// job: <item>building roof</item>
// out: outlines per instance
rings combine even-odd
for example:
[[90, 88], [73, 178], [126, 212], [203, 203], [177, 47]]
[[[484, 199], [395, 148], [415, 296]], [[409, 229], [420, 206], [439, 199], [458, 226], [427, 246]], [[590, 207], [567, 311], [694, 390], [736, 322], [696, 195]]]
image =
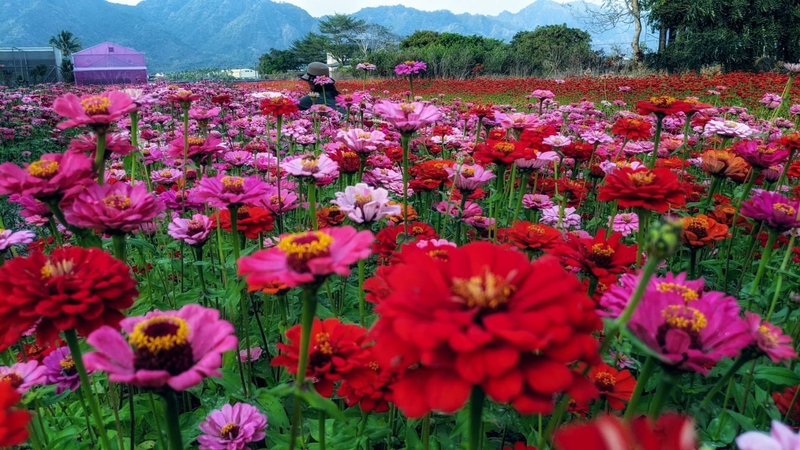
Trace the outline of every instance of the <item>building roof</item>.
[[131, 48], [119, 45], [112, 42], [107, 41], [74, 53], [72, 55], [106, 55], [111, 54], [120, 55], [127, 55], [134, 54], [141, 55], [143, 53]]

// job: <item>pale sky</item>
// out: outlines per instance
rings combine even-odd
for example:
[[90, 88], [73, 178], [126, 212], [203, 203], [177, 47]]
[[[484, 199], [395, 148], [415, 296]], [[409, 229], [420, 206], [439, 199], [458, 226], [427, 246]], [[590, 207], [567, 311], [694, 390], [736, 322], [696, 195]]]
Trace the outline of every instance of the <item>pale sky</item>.
[[[430, 11], [446, 9], [456, 13], [468, 13], [490, 15], [496, 15], [506, 10], [514, 14], [535, 0], [434, 0], [342, 0], [278, 0], [278, 2], [289, 3], [300, 7], [309, 12], [312, 16], [317, 17], [336, 13], [351, 14], [363, 8], [385, 5], [401, 5], [426, 11]], [[112, 2], [134, 5], [142, 0], [107, 0]], [[562, 3], [566, 0], [554, 0]]]

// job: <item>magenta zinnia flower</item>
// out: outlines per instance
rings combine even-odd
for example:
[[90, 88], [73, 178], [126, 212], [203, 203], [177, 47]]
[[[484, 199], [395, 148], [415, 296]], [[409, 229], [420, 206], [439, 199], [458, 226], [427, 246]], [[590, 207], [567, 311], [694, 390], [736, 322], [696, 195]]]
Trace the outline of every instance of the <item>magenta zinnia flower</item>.
[[702, 298], [687, 303], [683, 295], [677, 292], [659, 292], [646, 294], [630, 320], [629, 327], [634, 335], [654, 351], [660, 354], [664, 364], [671, 365], [677, 369], [708, 374], [707, 366], [718, 361], [724, 357], [734, 357], [745, 347], [750, 344], [752, 339], [745, 321], [739, 317], [738, 312], [720, 308], [718, 303]]
[[406, 133], [412, 133], [418, 129], [436, 122], [443, 116], [438, 108], [432, 105], [426, 105], [420, 102], [404, 103], [396, 103], [385, 101], [381, 101], [374, 105], [374, 112], [379, 115], [401, 132]]
[[56, 128], [63, 129], [87, 125], [94, 128], [107, 129], [108, 125], [118, 121], [137, 109], [139, 107], [133, 101], [128, 94], [120, 91], [109, 91], [99, 94], [89, 94], [79, 97], [72, 93], [68, 93], [55, 99], [52, 109], [59, 115], [70, 119], [58, 124]]
[[48, 384], [57, 384], [56, 393], [60, 394], [65, 390], [76, 391], [80, 385], [79, 375], [70, 351], [69, 347], [59, 347], [43, 359], [43, 365]]
[[207, 121], [212, 119], [218, 116], [221, 111], [220, 107], [216, 107], [209, 109], [202, 107], [195, 107], [189, 109], [189, 115], [190, 119], [199, 120], [197, 121], [203, 120]]
[[345, 213], [350, 220], [359, 224], [379, 221], [387, 216], [393, 216], [401, 214], [401, 207], [398, 205], [387, 205], [391, 200], [388, 195], [388, 191], [381, 188], [374, 188], [369, 186], [365, 183], [359, 183], [354, 186], [350, 186], [346, 187], [344, 192], [336, 192], [336, 199], [331, 202], [339, 206], [341, 211]]
[[[118, 133], [106, 134], [106, 147], [105, 145], [106, 154], [113, 153], [121, 156], [125, 156], [137, 149], [131, 143], [129, 137]], [[93, 158], [97, 145], [97, 134], [90, 133], [82, 135], [70, 141], [68, 151], [73, 152], [92, 154]]]
[[279, 190], [275, 185], [269, 185], [266, 192], [261, 200], [256, 204], [266, 208], [276, 215], [281, 215], [298, 207], [298, 197], [296, 193], [283, 187]]
[[27, 244], [31, 243], [36, 236], [34, 232], [27, 230], [14, 231], [12, 230], [0, 228], [0, 253], [15, 245]]
[[183, 177], [183, 174], [181, 170], [169, 168], [166, 168], [158, 170], [152, 171], [151, 176], [151, 181], [157, 184], [162, 184], [169, 185], [177, 181]]
[[[212, 135], [205, 138], [194, 136], [190, 136], [188, 139], [187, 157], [201, 161], [205, 160], [207, 156], [220, 152], [224, 149], [221, 145], [221, 139]], [[171, 157], [182, 161], [184, 156], [184, 137], [178, 137], [170, 142], [170, 146], [167, 151], [167, 155]]]
[[346, 276], [350, 274], [350, 266], [359, 260], [367, 258], [371, 252], [371, 245], [374, 237], [371, 231], [357, 231], [354, 227], [345, 226], [316, 231], [282, 235], [281, 239], [275, 247], [257, 252], [238, 261], [239, 275], [244, 275], [248, 284], [252, 287], [263, 286], [278, 280], [289, 288], [320, 280], [332, 274]]
[[166, 208], [164, 204], [148, 191], [145, 185], [141, 184], [133, 186], [120, 182], [101, 186], [96, 184], [82, 191], [65, 210], [65, 215], [68, 223], [83, 228], [98, 229], [110, 234], [120, 234], [132, 232], [142, 224], [150, 221]]
[[41, 365], [35, 359], [27, 362], [16, 363], [11, 366], [0, 366], [0, 382], [8, 382], [21, 394], [27, 392], [30, 388], [46, 382], [45, 367]]
[[740, 213], [744, 216], [762, 222], [768, 227], [780, 233], [796, 228], [800, 227], [800, 220], [798, 220], [798, 210], [800, 210], [800, 201], [794, 201], [778, 193], [767, 191], [761, 191], [753, 195], [750, 199], [743, 202], [741, 206]]
[[283, 163], [281, 169], [294, 176], [301, 177], [312, 177], [316, 179], [324, 179], [338, 174], [338, 164], [334, 161], [324, 154], [317, 156], [311, 154], [307, 154]]
[[464, 164], [459, 167], [453, 168], [445, 166], [444, 168], [447, 173], [450, 180], [455, 182], [455, 186], [460, 190], [466, 192], [472, 192], [484, 185], [489, 181], [497, 177], [495, 174], [479, 165], [468, 165]]
[[192, 246], [202, 246], [208, 239], [213, 226], [213, 223], [209, 217], [202, 214], [194, 214], [191, 219], [175, 218], [168, 226], [168, 233], [171, 237], [184, 242]]
[[785, 163], [789, 157], [789, 151], [784, 148], [780, 147], [775, 143], [767, 144], [762, 144], [753, 140], [744, 140], [736, 143], [733, 148], [735, 153], [742, 157], [747, 162], [758, 169], [768, 169], [772, 166]]
[[212, 411], [198, 427], [205, 433], [199, 436], [200, 450], [241, 450], [247, 448], [248, 443], [262, 441], [265, 437], [265, 430], [267, 426], [267, 417], [259, 412], [257, 408], [251, 405], [243, 403], [237, 403], [232, 405], [225, 405], [219, 410]]
[[395, 67], [395, 73], [398, 75], [406, 75], [419, 74], [419, 73], [427, 70], [427, 64], [421, 61], [406, 61], [400, 64]]
[[764, 320], [757, 314], [749, 312], [745, 312], [745, 320], [749, 328], [755, 346], [759, 353], [764, 353], [775, 363], [782, 361], [787, 361], [796, 358], [797, 354], [794, 349], [792, 343], [792, 338], [782, 332], [784, 331]]
[[98, 350], [83, 357], [88, 369], [106, 371], [111, 381], [143, 387], [160, 388], [166, 385], [179, 392], [199, 384], [207, 377], [221, 377], [222, 353], [236, 349], [238, 344], [233, 327], [229, 322], [220, 319], [218, 310], [190, 303], [177, 311], [154, 311], [142, 316], [123, 319], [120, 324], [128, 339], [113, 328], [104, 326], [91, 333], [86, 341]]
[[246, 178], [235, 176], [219, 175], [216, 177], [206, 177], [201, 180], [194, 194], [195, 201], [206, 202], [210, 205], [215, 207], [224, 208], [231, 206], [240, 206], [246, 204], [254, 204], [267, 193], [267, 184], [262, 181], [258, 176], [253, 176]]
[[93, 176], [93, 161], [83, 154], [69, 152], [65, 154], [43, 154], [41, 159], [30, 164], [24, 169], [12, 163], [0, 164], [0, 195], [9, 194], [30, 195], [41, 201], [58, 200], [83, 190], [84, 186], [90, 183]]
[[346, 131], [340, 129], [335, 140], [344, 144], [352, 151], [359, 154], [367, 154], [377, 150], [377, 146], [383, 143], [386, 136], [383, 132], [377, 131], [367, 131], [357, 128], [352, 128]]

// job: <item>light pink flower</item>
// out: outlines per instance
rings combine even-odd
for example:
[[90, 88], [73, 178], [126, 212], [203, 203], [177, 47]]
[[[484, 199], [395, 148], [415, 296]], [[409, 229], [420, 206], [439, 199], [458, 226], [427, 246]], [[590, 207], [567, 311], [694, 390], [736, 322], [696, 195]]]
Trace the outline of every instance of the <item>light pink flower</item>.
[[422, 127], [432, 124], [441, 119], [442, 113], [436, 106], [423, 104], [419, 102], [405, 103], [395, 103], [387, 101], [380, 101], [374, 105], [374, 112], [391, 124], [398, 130], [404, 133], [411, 133]]
[[203, 120], [207, 121], [214, 118], [218, 116], [221, 111], [220, 107], [216, 107], [209, 109], [202, 107], [193, 107], [189, 109], [189, 118], [196, 120]]
[[55, 99], [53, 106], [54, 112], [63, 117], [70, 119], [57, 125], [57, 129], [65, 129], [80, 126], [88, 125], [92, 127], [106, 128], [110, 124], [118, 121], [137, 109], [138, 105], [126, 93], [119, 91], [109, 91], [99, 94], [87, 94], [79, 97], [72, 93], [68, 93]]
[[82, 191], [64, 211], [68, 223], [83, 228], [98, 229], [111, 234], [129, 233], [137, 229], [142, 223], [149, 222], [165, 209], [164, 204], [148, 191], [145, 185], [139, 184], [133, 186], [119, 182], [101, 186], [95, 184]]
[[35, 360], [17, 363], [10, 366], [0, 366], [0, 381], [7, 381], [20, 393], [25, 393], [31, 388], [37, 385], [42, 384], [46, 381], [46, 367]]
[[444, 169], [448, 174], [448, 178], [455, 183], [456, 188], [465, 192], [472, 192], [484, 185], [497, 176], [495, 174], [479, 165], [468, 165], [464, 164], [460, 166], [452, 167], [445, 166]]
[[374, 236], [370, 231], [357, 231], [354, 227], [345, 226], [314, 231], [282, 235], [279, 243], [271, 249], [259, 251], [250, 256], [243, 257], [238, 261], [239, 275], [246, 276], [247, 283], [253, 288], [270, 284], [277, 281], [291, 287], [322, 280], [333, 273], [344, 276], [350, 275], [350, 266], [359, 260], [369, 257]]
[[107, 372], [111, 382], [126, 383], [134, 386], [157, 388], [168, 386], [179, 392], [199, 384], [207, 377], [221, 377], [222, 353], [236, 349], [238, 344], [233, 327], [229, 322], [219, 319], [219, 311], [191, 303], [177, 311], [154, 311], [142, 316], [128, 318], [121, 320], [121, 326], [127, 336], [127, 340], [114, 328], [104, 326], [91, 333], [86, 341], [98, 350], [84, 357], [87, 369]]
[[359, 183], [354, 186], [350, 186], [346, 187], [344, 192], [335, 192], [336, 200], [330, 202], [339, 206], [340, 210], [346, 214], [348, 218], [354, 222], [359, 224], [376, 222], [388, 216], [401, 215], [401, 207], [398, 205], [389, 205], [390, 200], [387, 190], [380, 188], [374, 188], [369, 186], [365, 183]]
[[255, 361], [259, 359], [263, 353], [263, 349], [260, 347], [252, 347], [254, 348], [239, 350], [239, 357], [240, 361], [244, 362]]
[[15, 231], [7, 229], [0, 229], [0, 252], [2, 252], [14, 245], [27, 244], [31, 243], [36, 236], [34, 232], [27, 230], [23, 230]]
[[151, 172], [151, 181], [157, 184], [162, 184], [169, 185], [174, 183], [182, 178], [183, 174], [181, 170], [169, 168], [163, 168], [165, 169], [155, 170]]
[[256, 204], [264, 207], [268, 209], [275, 215], [281, 215], [298, 207], [299, 206], [297, 193], [282, 186], [279, 192], [277, 186], [269, 185], [264, 195]]
[[495, 113], [495, 119], [502, 128], [509, 129], [523, 130], [527, 128], [532, 128], [537, 126], [541, 123], [539, 119], [535, 114], [515, 113], [510, 114], [500, 113]]
[[323, 179], [338, 173], [338, 164], [326, 155], [322, 154], [318, 156], [311, 154], [306, 154], [294, 159], [285, 161], [280, 167], [290, 174], [299, 177], [312, 177], [316, 179]]
[[209, 217], [202, 214], [194, 214], [191, 219], [185, 219], [177, 217], [168, 225], [168, 234], [172, 237], [193, 246], [198, 246], [203, 244], [208, 240], [211, 231], [213, 227], [213, 223]]
[[85, 154], [69, 152], [64, 154], [43, 154], [41, 159], [30, 164], [24, 169], [11, 162], [0, 164], [0, 195], [9, 194], [30, 195], [41, 201], [54, 200], [59, 200], [64, 197], [68, 197], [80, 191], [92, 181], [93, 173], [92, 169], [93, 163]]
[[[117, 133], [110, 133], [106, 135], [106, 144], [105, 148], [106, 154], [110, 153], [114, 153], [121, 156], [126, 156], [132, 152], [137, 148], [132, 145], [128, 136]], [[94, 157], [97, 145], [97, 135], [92, 133], [81, 135], [76, 138], [71, 140], [69, 144], [68, 151], [82, 153], [89, 153]]]
[[522, 199], [522, 203], [525, 208], [530, 209], [541, 210], [549, 208], [553, 206], [554, 204], [546, 194], [525, 194]]
[[246, 165], [253, 165], [254, 159], [253, 153], [246, 151], [240, 150], [226, 152], [223, 156], [223, 160], [235, 167], [240, 167]]
[[736, 444], [739, 450], [797, 450], [800, 446], [800, 437], [792, 429], [780, 422], [773, 420], [770, 435], [757, 431], [751, 431], [743, 434], [736, 438]]
[[237, 403], [232, 405], [225, 405], [219, 410], [212, 411], [199, 426], [203, 434], [199, 436], [200, 450], [241, 450], [249, 448], [248, 443], [257, 442], [264, 439], [267, 426], [267, 417], [259, 412], [256, 407], [243, 403]]
[[639, 227], [639, 221], [637, 213], [620, 213], [613, 217], [613, 222], [611, 225], [613, 231], [621, 233], [624, 236], [628, 236], [634, 232], [637, 232]]
[[705, 124], [703, 135], [707, 137], [718, 135], [722, 137], [732, 138], [734, 137], [745, 138], [751, 135], [753, 131], [748, 125], [734, 121], [726, 120], [713, 119]]
[[351, 150], [360, 154], [366, 154], [376, 151], [377, 147], [385, 142], [386, 135], [382, 132], [378, 131], [367, 131], [357, 128], [352, 128], [348, 130], [339, 130], [335, 139], [335, 141], [343, 143]]
[[263, 197], [269, 186], [261, 180], [258, 176], [253, 176], [246, 178], [235, 176], [229, 176], [220, 174], [216, 177], [204, 177], [199, 183], [193, 195], [197, 201], [206, 202], [213, 207], [225, 208], [238, 205], [253, 204]]
[[549, 145], [557, 148], [566, 146], [570, 145], [573, 141], [573, 137], [570, 137], [559, 134], [555, 134], [547, 137], [542, 140], [543, 144]]
[[469, 201], [465, 203], [463, 212], [460, 211], [460, 202], [456, 201], [442, 201], [433, 205], [437, 212], [448, 215], [452, 217], [458, 217], [465, 218], [475, 216], [483, 215], [483, 210], [479, 204]]

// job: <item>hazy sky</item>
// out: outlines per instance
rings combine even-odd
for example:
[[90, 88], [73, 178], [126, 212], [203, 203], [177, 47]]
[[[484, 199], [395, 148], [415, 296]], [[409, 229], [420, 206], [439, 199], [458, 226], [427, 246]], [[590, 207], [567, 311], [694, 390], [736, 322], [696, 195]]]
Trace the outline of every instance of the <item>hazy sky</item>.
[[[465, 12], [479, 14], [496, 15], [505, 10], [515, 13], [535, 0], [434, 0], [342, 0], [285, 0], [282, 2], [296, 5], [304, 9], [315, 17], [336, 13], [351, 14], [365, 7], [401, 4], [405, 6], [428, 11], [446, 9], [458, 13]], [[133, 5], [142, 0], [108, 0], [113, 2]], [[565, 0], [555, 0], [561, 2]]]

